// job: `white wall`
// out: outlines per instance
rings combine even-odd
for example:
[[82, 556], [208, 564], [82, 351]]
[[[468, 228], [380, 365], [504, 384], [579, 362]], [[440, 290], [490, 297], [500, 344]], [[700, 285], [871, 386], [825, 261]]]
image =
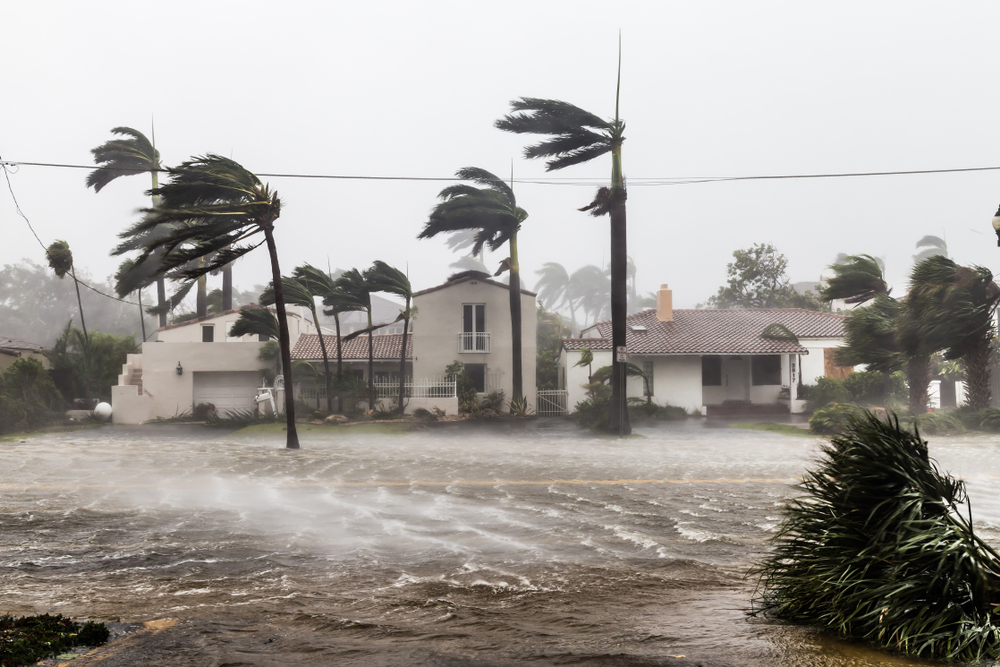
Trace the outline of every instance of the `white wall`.
[[566, 384], [560, 388], [568, 390], [567, 407], [571, 413], [577, 403], [587, 398], [587, 392], [584, 387], [588, 384], [589, 372], [612, 364], [612, 355], [610, 350], [593, 350], [593, 362], [590, 369], [586, 366], [573, 366], [579, 361], [581, 353], [579, 350], [568, 351], [562, 348], [558, 363], [560, 379], [565, 372]]
[[802, 383], [806, 385], [816, 385], [816, 379], [825, 375], [824, 354], [824, 348], [835, 348], [843, 345], [843, 338], [802, 338], [799, 343], [810, 352], [800, 357], [802, 366], [801, 371]]
[[[652, 401], [660, 405], [668, 405], [681, 407], [689, 411], [702, 409], [703, 403], [701, 356], [679, 356], [645, 357], [635, 355], [630, 357], [630, 361], [642, 369], [644, 361], [653, 360], [653, 392]], [[643, 397], [643, 380], [639, 378], [628, 378], [628, 396]]]
[[[456, 360], [469, 364], [486, 364], [488, 372], [501, 368], [500, 384], [508, 401], [512, 396], [512, 374], [511, 327], [509, 293], [508, 288], [477, 280], [470, 280], [417, 296], [412, 301], [417, 310], [418, 325], [413, 333], [413, 376], [415, 380], [443, 377], [446, 367]], [[521, 294], [522, 340], [522, 386], [524, 394], [532, 408], [536, 408], [536, 312], [535, 297]], [[463, 330], [463, 304], [486, 304], [486, 329], [491, 339], [491, 353], [459, 353], [459, 335]]]
[[[239, 312], [235, 311], [216, 316], [184, 323], [157, 330], [155, 334], [155, 339], [163, 342], [178, 343], [184, 342], [193, 343], [202, 343], [202, 326], [213, 326], [215, 330], [214, 337], [214, 342], [257, 342], [257, 335], [249, 335], [238, 338], [229, 338], [228, 333], [232, 326], [239, 317]], [[304, 333], [317, 333], [313, 325], [310, 312], [303, 307], [287, 305], [286, 309], [290, 341], [293, 349], [300, 335]]]

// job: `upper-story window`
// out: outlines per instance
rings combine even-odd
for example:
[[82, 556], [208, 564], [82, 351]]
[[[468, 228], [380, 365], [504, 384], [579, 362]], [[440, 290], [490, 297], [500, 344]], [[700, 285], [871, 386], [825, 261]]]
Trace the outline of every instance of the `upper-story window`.
[[214, 332], [215, 328], [214, 325], [202, 325], [201, 329], [202, 331], [202, 342], [214, 342]]
[[485, 304], [463, 304], [463, 329], [459, 337], [459, 352], [466, 353], [483, 353], [490, 352], [490, 334], [486, 330]]

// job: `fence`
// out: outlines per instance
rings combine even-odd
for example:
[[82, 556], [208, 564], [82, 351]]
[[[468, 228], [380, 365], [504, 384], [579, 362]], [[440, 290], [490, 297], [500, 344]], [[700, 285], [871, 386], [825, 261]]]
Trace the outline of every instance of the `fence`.
[[491, 334], [488, 332], [467, 332], [458, 334], [459, 346], [458, 353], [489, 353], [491, 350]]
[[537, 407], [536, 414], [539, 416], [564, 416], [569, 413], [568, 406], [568, 390], [539, 390], [537, 393]]
[[[448, 398], [456, 396], [456, 381], [448, 379], [431, 379], [415, 382], [408, 380], [404, 383], [404, 395], [408, 398]], [[297, 398], [304, 401], [323, 401], [326, 397], [325, 387], [319, 386], [300, 386], [296, 393]], [[398, 381], [374, 382], [373, 387], [378, 399], [390, 399], [398, 397], [399, 387]], [[359, 386], [360, 393], [365, 393], [368, 384], [362, 382]]]

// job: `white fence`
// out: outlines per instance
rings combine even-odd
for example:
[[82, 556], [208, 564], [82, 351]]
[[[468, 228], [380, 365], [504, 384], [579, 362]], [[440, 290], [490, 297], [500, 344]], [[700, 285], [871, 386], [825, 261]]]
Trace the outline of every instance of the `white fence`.
[[[431, 379], [415, 382], [408, 380], [404, 382], [404, 395], [408, 398], [450, 398], [456, 396], [456, 381], [449, 379]], [[325, 386], [299, 386], [295, 395], [301, 400], [308, 401], [320, 401], [325, 400], [326, 396]], [[399, 389], [398, 381], [374, 382], [373, 386], [378, 399], [390, 399], [398, 397]], [[361, 383], [358, 388], [363, 395], [367, 389], [367, 383]]]
[[568, 406], [568, 390], [539, 390], [537, 393], [537, 407], [536, 414], [539, 416], [564, 416], [569, 413]]

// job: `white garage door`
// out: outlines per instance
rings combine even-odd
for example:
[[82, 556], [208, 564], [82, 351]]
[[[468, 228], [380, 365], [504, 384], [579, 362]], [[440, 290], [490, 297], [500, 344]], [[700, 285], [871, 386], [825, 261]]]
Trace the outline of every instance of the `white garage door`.
[[253, 409], [256, 390], [261, 384], [261, 373], [257, 371], [233, 371], [231, 372], [196, 372], [193, 379], [194, 389], [194, 404], [210, 403], [214, 405], [218, 414], [222, 416], [227, 411]]

